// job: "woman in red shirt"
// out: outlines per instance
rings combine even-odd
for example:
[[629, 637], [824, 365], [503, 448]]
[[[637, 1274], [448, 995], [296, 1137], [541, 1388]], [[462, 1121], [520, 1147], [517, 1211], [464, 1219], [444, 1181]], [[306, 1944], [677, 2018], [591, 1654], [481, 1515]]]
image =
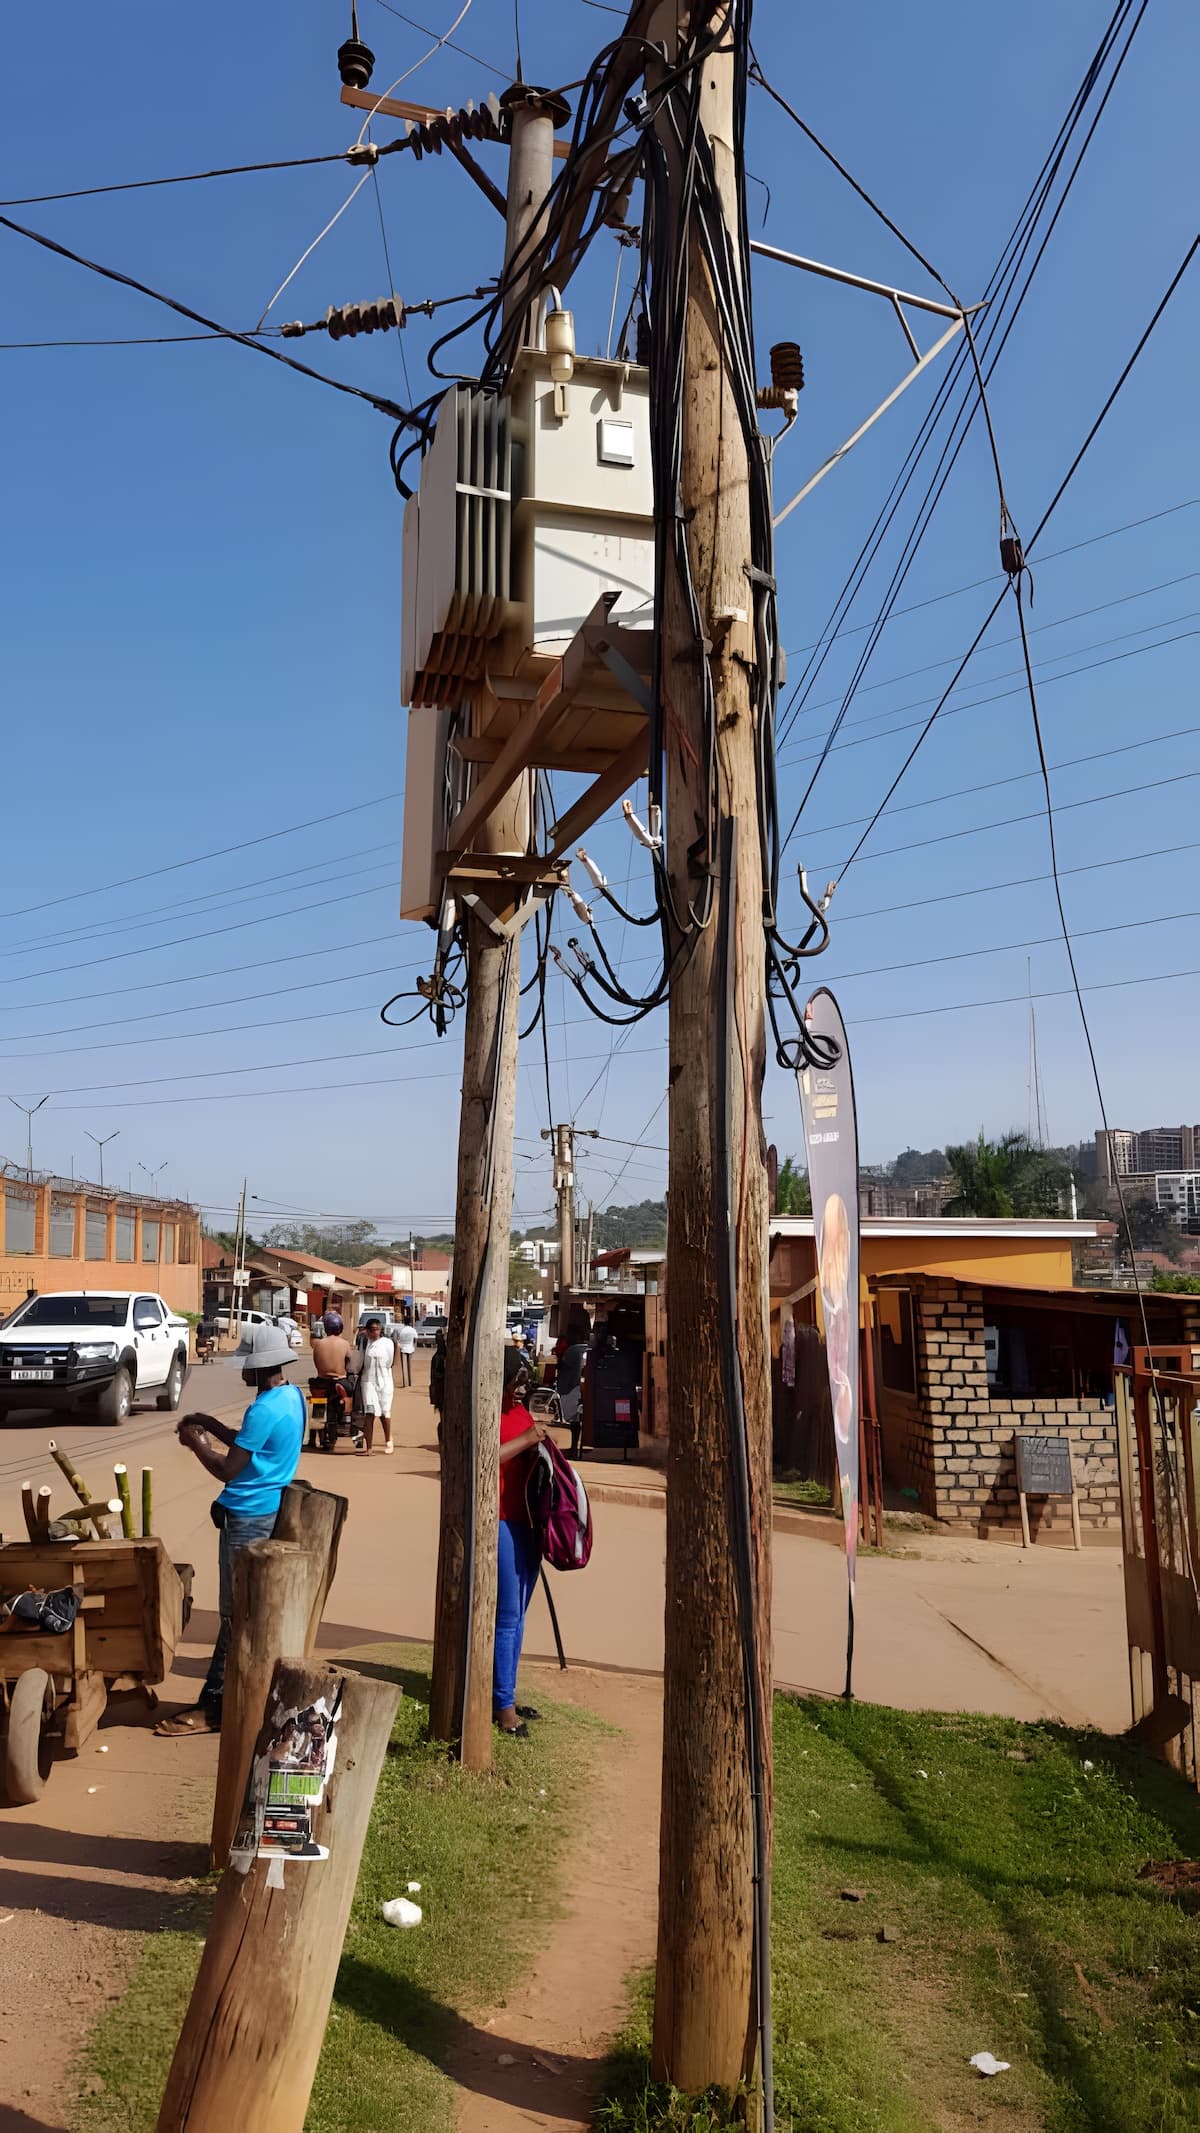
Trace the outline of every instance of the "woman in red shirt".
[[498, 1729], [511, 1737], [528, 1738], [526, 1719], [538, 1716], [530, 1707], [516, 1704], [517, 1677], [526, 1611], [539, 1575], [540, 1553], [526, 1505], [525, 1492], [532, 1455], [544, 1433], [541, 1426], [530, 1421], [525, 1403], [530, 1381], [527, 1363], [519, 1349], [505, 1349], [500, 1425], [498, 1582], [494, 1654], [493, 1712]]

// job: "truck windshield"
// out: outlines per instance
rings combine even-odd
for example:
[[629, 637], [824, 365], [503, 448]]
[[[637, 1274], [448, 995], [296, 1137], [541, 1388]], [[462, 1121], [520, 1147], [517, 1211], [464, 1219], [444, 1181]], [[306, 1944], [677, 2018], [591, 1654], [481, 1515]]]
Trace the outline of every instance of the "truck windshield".
[[35, 1299], [20, 1316], [16, 1323], [20, 1328], [58, 1326], [104, 1327], [110, 1328], [124, 1325], [128, 1314], [128, 1296], [89, 1295], [85, 1296], [48, 1296]]

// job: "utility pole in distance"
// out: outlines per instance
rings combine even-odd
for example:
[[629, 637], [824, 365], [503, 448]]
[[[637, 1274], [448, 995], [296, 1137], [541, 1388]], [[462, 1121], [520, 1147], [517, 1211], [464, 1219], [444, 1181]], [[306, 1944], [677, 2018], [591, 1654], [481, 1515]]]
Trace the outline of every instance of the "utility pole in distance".
[[[448, 1316], [445, 1408], [443, 1417], [441, 1503], [430, 1714], [431, 1737], [460, 1744], [463, 1767], [485, 1771], [492, 1762], [492, 1681], [498, 1512], [498, 1428], [510, 1241], [520, 978], [519, 929], [502, 930], [516, 915], [516, 900], [492, 907], [493, 926], [476, 908], [467, 915], [467, 978], [452, 1291]], [[505, 249], [506, 265], [516, 260], [541, 219], [553, 174], [554, 134], [567, 109], [558, 97], [518, 84], [503, 99], [511, 114]], [[490, 812], [476, 839], [476, 849], [525, 854], [531, 818], [530, 777], [524, 772]], [[529, 277], [516, 272], [507, 287], [503, 309], [505, 323], [529, 311]]]
[[[670, 174], [666, 230], [656, 230], [655, 275], [687, 277], [679, 495], [658, 498], [659, 512], [681, 514], [697, 611], [691, 607], [670, 540], [660, 597], [667, 817], [666, 865], [677, 913], [703, 907], [707, 842], [711, 834], [711, 912], [671, 980], [669, 1017], [670, 1179], [667, 1260], [669, 1401], [663, 1779], [653, 2071], [691, 2094], [755, 2075], [761, 2002], [754, 1961], [769, 1911], [770, 1755], [770, 1403], [765, 1150], [761, 1133], [765, 972], [753, 658], [749, 457], [723, 329], [694, 205], [684, 221], [684, 178], [667, 118], [657, 120]], [[745, 278], [735, 146], [732, 0], [663, 0], [649, 34], [682, 61], [692, 45], [711, 48], [698, 68], [699, 126], [714, 158], [721, 216]], [[735, 1514], [749, 1498], [747, 1576], [739, 1589]], [[706, 725], [703, 662], [712, 681]]]

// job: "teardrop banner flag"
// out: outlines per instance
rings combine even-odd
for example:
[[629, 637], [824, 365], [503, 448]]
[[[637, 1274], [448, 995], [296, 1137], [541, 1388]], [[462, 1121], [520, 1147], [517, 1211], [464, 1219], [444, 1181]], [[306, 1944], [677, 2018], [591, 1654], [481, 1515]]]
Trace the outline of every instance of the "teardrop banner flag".
[[848, 1575], [848, 1622], [845, 1696], [851, 1696], [854, 1641], [856, 1565], [859, 1518], [859, 1257], [858, 1140], [851, 1064], [844, 1022], [833, 994], [821, 987], [805, 1008], [805, 1024], [812, 1036], [826, 1038], [838, 1051], [829, 1069], [809, 1067], [797, 1073], [813, 1210], [818, 1274], [831, 1393]]

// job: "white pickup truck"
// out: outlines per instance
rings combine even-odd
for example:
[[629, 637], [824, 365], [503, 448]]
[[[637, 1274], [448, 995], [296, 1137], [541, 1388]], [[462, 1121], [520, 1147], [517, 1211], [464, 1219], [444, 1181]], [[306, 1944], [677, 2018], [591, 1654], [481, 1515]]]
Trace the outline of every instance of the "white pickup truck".
[[0, 1424], [12, 1410], [44, 1407], [93, 1414], [103, 1422], [118, 1424], [128, 1416], [135, 1400], [153, 1394], [158, 1408], [169, 1412], [178, 1409], [188, 1366], [188, 1322], [170, 1311], [162, 1298], [154, 1293], [76, 1291], [38, 1294], [22, 1304], [0, 1328]]

